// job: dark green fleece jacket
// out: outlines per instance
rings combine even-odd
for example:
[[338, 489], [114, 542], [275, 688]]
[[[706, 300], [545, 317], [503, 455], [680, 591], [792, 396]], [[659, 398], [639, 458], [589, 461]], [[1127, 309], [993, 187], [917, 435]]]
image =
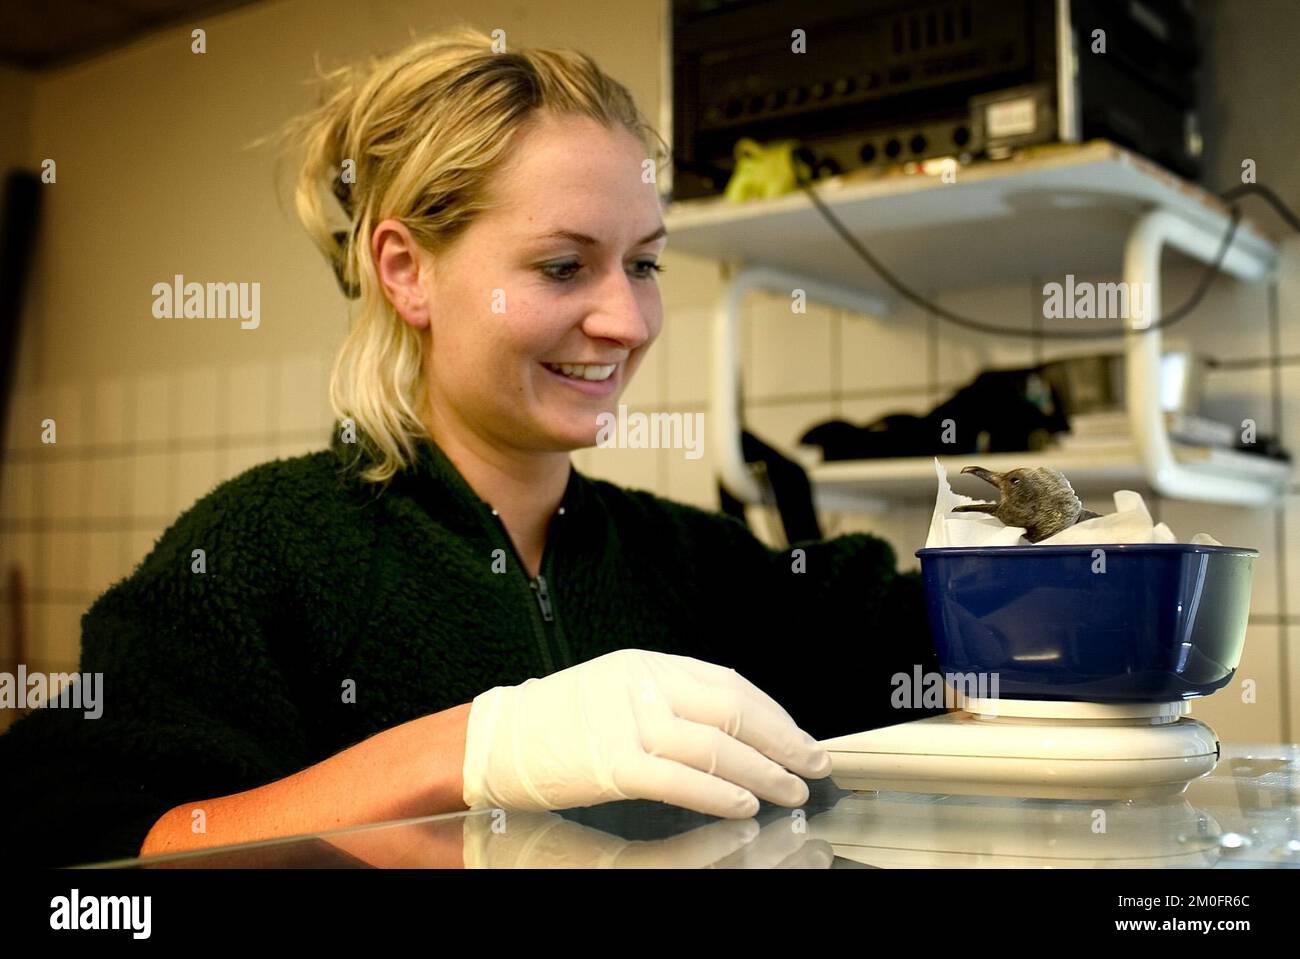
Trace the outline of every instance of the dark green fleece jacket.
[[896, 574], [894, 552], [885, 541], [862, 533], [798, 546], [802, 552], [770, 550], [734, 519], [571, 473], [560, 510], [551, 523], [540, 576], [529, 579], [501, 522], [432, 441], [421, 440], [417, 462], [381, 489], [356, 477], [372, 456], [366, 442], [342, 443], [337, 429], [327, 450], [259, 465], [216, 487], [173, 522], [130, 576], [108, 589], [82, 617], [81, 672], [102, 673], [102, 715], [94, 720], [73, 709], [36, 709], [0, 737], [0, 846], [8, 863], [64, 865], [135, 855], [153, 822], [175, 805], [243, 791], [292, 774], [389, 727], [467, 702], [492, 686], [517, 684], [628, 646], [686, 655], [734, 668], [780, 702], [806, 731], [819, 739], [927, 716], [935, 710], [892, 710], [890, 676], [937, 668], [917, 573]]

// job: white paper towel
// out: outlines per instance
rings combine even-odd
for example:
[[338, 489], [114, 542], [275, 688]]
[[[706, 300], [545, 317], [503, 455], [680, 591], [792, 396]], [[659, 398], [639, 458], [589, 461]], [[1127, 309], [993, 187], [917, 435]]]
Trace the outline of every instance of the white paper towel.
[[[1173, 543], [1179, 541], [1165, 523], [1154, 524], [1140, 494], [1130, 490], [1118, 490], [1113, 494], [1115, 512], [1077, 523], [1035, 544], [1025, 539], [1023, 527], [1007, 527], [994, 516], [979, 512], [951, 512], [955, 507], [978, 502], [992, 502], [958, 494], [952, 491], [943, 465], [935, 457], [934, 461], [938, 480], [938, 494], [925, 547], [1036, 546], [1104, 543]], [[1206, 533], [1197, 533], [1188, 542], [1192, 544], [1223, 545]]]

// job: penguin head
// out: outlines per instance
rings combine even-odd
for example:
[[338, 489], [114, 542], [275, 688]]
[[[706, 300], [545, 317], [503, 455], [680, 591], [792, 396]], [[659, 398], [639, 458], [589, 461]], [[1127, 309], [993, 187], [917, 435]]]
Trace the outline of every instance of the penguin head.
[[1001, 498], [993, 512], [1005, 525], [1024, 527], [1031, 539], [1042, 538], [1073, 524], [1082, 510], [1082, 505], [1065, 476], [1059, 471], [1048, 467], [1018, 468], [1000, 473], [977, 467], [964, 467], [961, 473], [972, 473], [997, 488]]

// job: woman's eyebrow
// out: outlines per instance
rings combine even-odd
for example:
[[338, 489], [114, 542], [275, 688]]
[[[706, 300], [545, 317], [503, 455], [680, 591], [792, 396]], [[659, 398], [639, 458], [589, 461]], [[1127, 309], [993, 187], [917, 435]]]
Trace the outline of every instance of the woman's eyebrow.
[[[598, 245], [598, 241], [593, 237], [580, 232], [560, 229], [542, 235], [536, 238], [540, 240], [564, 239], [586, 246]], [[645, 245], [668, 235], [665, 225], [661, 224], [656, 230], [637, 241], [635, 245]]]

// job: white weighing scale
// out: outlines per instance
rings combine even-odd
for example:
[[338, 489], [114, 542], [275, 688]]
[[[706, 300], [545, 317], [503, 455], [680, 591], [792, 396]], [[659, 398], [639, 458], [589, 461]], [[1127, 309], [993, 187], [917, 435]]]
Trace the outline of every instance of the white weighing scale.
[[1214, 818], [1179, 795], [1153, 800], [1096, 801], [1072, 803], [1021, 798], [926, 795], [885, 792], [848, 794], [827, 811], [808, 817], [808, 837], [829, 842], [837, 857], [881, 868], [1210, 868], [1221, 862], [1225, 850], [1223, 830]]
[[1182, 793], [1191, 781], [1212, 771], [1220, 754], [1217, 736], [1210, 726], [1188, 717], [1190, 702], [1101, 704], [1084, 702], [967, 698], [959, 711], [822, 741], [832, 758], [832, 780], [843, 789], [1089, 800], [1159, 797]]

